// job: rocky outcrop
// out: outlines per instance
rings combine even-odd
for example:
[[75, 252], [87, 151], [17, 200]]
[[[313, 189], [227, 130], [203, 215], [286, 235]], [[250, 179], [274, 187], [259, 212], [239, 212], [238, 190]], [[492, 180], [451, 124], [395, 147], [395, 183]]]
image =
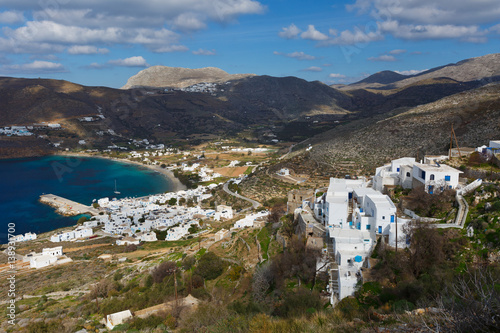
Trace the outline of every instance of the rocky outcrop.
[[128, 89], [136, 87], [158, 87], [181, 88], [188, 87], [201, 82], [207, 82], [220, 83], [252, 76], [255, 74], [230, 74], [218, 68], [213, 67], [209, 67], [197, 69], [181, 68], [179, 67], [153, 66], [139, 72], [139, 73], [131, 77], [122, 89]]

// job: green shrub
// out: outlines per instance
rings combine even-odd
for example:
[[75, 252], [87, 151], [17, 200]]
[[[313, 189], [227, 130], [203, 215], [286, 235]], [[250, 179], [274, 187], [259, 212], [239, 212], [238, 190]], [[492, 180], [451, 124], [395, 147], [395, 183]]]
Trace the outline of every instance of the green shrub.
[[225, 266], [224, 262], [213, 252], [207, 252], [201, 256], [201, 257], [195, 270], [195, 274], [202, 276], [205, 280], [212, 280], [218, 277], [223, 273]]
[[346, 319], [351, 320], [359, 315], [361, 308], [359, 303], [356, 298], [351, 297], [347, 297], [343, 299], [337, 304], [336, 308], [340, 310]]
[[403, 311], [411, 311], [415, 309], [415, 305], [412, 303], [408, 301], [403, 299], [404, 300], [399, 300], [395, 302], [392, 306], [393, 311], [400, 314], [405, 312]]

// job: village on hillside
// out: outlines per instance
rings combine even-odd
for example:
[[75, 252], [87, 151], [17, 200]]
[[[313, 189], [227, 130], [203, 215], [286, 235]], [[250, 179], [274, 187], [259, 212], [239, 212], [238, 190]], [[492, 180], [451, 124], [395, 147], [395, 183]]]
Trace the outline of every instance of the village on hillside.
[[[401, 249], [408, 247], [411, 241], [409, 233], [415, 220], [428, 222], [439, 228], [464, 228], [469, 208], [463, 196], [473, 191], [483, 183], [478, 179], [468, 184], [464, 183], [460, 177], [463, 172], [446, 164], [449, 156], [427, 156], [421, 161], [408, 157], [402, 157], [377, 168], [372, 178], [360, 177], [331, 178], [328, 187], [309, 189], [302, 187], [289, 191], [286, 209], [298, 223], [296, 232], [307, 241], [307, 246], [322, 252], [317, 264], [318, 272], [326, 272], [329, 281], [324, 292], [332, 305], [353, 294], [368, 278], [367, 274], [374, 264], [372, 254], [376, 245], [381, 242], [392, 248]], [[213, 238], [205, 246], [227, 239], [233, 233], [246, 228], [262, 228], [270, 218], [270, 211], [261, 208], [252, 213], [237, 212], [230, 206], [221, 204], [211, 208], [202, 208], [202, 204], [210, 199], [214, 190], [223, 184], [213, 183], [207, 186], [200, 185], [195, 188], [138, 198], [111, 199], [106, 197], [97, 200], [93, 205], [95, 210], [93, 216], [72, 230], [55, 232], [47, 238], [51, 243], [70, 242], [83, 242], [98, 238], [113, 237], [117, 246], [137, 246], [146, 242], [167, 242], [209, 235]], [[398, 187], [404, 190], [419, 189], [431, 195], [453, 190], [458, 211], [450, 218], [445, 220], [421, 216], [412, 210], [394, 202], [388, 194], [393, 194]], [[35, 269], [68, 263], [73, 260], [64, 255], [62, 246], [43, 249], [41, 253], [28, 253], [21, 259]], [[214, 174], [213, 170], [199, 164], [182, 163], [178, 168], [183, 171], [198, 172], [203, 181], [212, 180], [207, 173]], [[488, 146], [477, 147], [474, 151], [487, 155], [493, 155], [500, 146], [500, 141], [491, 141]], [[16, 242], [29, 242], [38, 239], [34, 232], [12, 238]], [[222, 221], [233, 221], [227, 229], [215, 227]], [[132, 157], [148, 158], [148, 152], [141, 154], [133, 152]], [[240, 178], [226, 181], [239, 183], [247, 176], [241, 173]], [[289, 175], [289, 169], [282, 169], [277, 173], [282, 176]], [[239, 161], [229, 163], [229, 167], [236, 167]], [[162, 235], [161, 240], [156, 235]]]

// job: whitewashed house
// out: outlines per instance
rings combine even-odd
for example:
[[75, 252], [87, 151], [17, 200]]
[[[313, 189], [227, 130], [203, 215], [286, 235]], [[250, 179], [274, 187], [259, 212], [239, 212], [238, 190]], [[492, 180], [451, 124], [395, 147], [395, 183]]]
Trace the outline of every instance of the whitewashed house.
[[459, 176], [462, 172], [447, 165], [438, 163], [437, 159], [431, 158], [426, 159], [430, 164], [424, 164], [416, 162], [414, 158], [406, 157], [394, 160], [389, 164], [383, 166], [376, 169], [376, 173], [373, 179], [373, 188], [378, 191], [383, 192], [386, 187], [401, 186], [404, 188], [414, 188], [419, 186], [423, 186], [426, 192], [432, 194], [447, 189], [456, 189], [459, 183]]
[[25, 261], [29, 260], [30, 264], [30, 268], [34, 268], [37, 269], [49, 266], [57, 262], [58, 258], [63, 255], [62, 249], [62, 245], [58, 247], [50, 248], [44, 248], [41, 253], [31, 253], [26, 256], [23, 260]]
[[106, 198], [101, 198], [97, 200], [97, 202], [100, 207], [107, 207], [110, 201], [108, 197], [104, 197]]
[[385, 186], [395, 186], [399, 185], [405, 188], [412, 188], [412, 175], [413, 165], [416, 163], [415, 158], [405, 157], [394, 160], [389, 164], [376, 168], [375, 176], [373, 178], [373, 183], [372, 187], [379, 192], [383, 192]]
[[232, 229], [238, 229], [248, 227], [254, 227], [255, 222], [259, 219], [267, 217], [270, 213], [267, 211], [263, 211], [247, 215], [246, 217], [237, 221], [234, 225]]
[[315, 215], [318, 220], [322, 221], [325, 226], [331, 226], [343, 228], [348, 228], [350, 224], [349, 216], [352, 212], [352, 207], [350, 203], [355, 188], [366, 188], [366, 183], [364, 179], [359, 179], [355, 180], [351, 179], [343, 179], [331, 178], [329, 187], [327, 191], [316, 203], [314, 209]]
[[120, 246], [123, 245], [138, 245], [140, 244], [140, 240], [132, 237], [125, 237], [121, 239], [118, 239], [116, 242], [116, 244]]
[[69, 241], [75, 238], [74, 231], [69, 231], [67, 232], [59, 232], [51, 236], [50, 241], [53, 242], [58, 242]]
[[221, 229], [216, 233], [214, 238], [215, 242], [219, 241], [229, 236], [229, 230], [223, 229]]
[[280, 169], [277, 173], [278, 175], [283, 176], [289, 176], [290, 174], [290, 170], [287, 168], [284, 168]]
[[29, 232], [22, 235], [17, 235], [10, 238], [9, 237], [9, 241], [18, 242], [22, 242], [26, 241], [35, 240], [37, 239], [37, 237], [36, 233], [33, 233]]
[[142, 232], [144, 233], [140, 233], [136, 234], [136, 237], [141, 240], [139, 241], [146, 242], [150, 242], [157, 241], [157, 237], [155, 232]]
[[58, 257], [58, 256], [62, 256], [63, 254], [62, 250], [62, 246], [57, 246], [59, 247], [49, 248], [43, 248], [42, 253], [44, 255], [50, 255]]
[[93, 231], [92, 228], [82, 227], [77, 227], [74, 231], [74, 235], [75, 239], [81, 238], [85, 238], [89, 237], [93, 235]]
[[220, 221], [222, 218], [227, 219], [232, 219], [233, 217], [233, 211], [231, 206], [219, 205], [218, 205], [215, 212], [214, 217], [215, 220]]
[[431, 165], [416, 163], [413, 167], [413, 187], [420, 186], [424, 186], [425, 191], [432, 195], [435, 192], [443, 191], [445, 189], [456, 189], [459, 183], [459, 175], [463, 172], [447, 165], [443, 165], [439, 164]]
[[112, 330], [115, 326], [119, 325], [132, 318], [132, 314], [130, 310], [126, 310], [120, 312], [114, 313], [106, 316], [106, 327], [110, 330]]
[[51, 256], [52, 255], [47, 255], [35, 254], [37, 255], [33, 255], [30, 259], [30, 268], [34, 268], [37, 269], [41, 268], [46, 267], [53, 264], [57, 261], [57, 257]]
[[[91, 220], [88, 221], [84, 222], [83, 223], [83, 227], [86, 228], [92, 228], [97, 227], [100, 222], [99, 220], [95, 219]], [[107, 218], [107, 215], [106, 216]]]

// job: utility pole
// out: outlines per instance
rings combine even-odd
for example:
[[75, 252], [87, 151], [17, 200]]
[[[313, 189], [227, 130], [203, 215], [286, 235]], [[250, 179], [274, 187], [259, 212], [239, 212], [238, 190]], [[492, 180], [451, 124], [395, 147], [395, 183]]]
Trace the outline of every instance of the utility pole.
[[396, 207], [395, 222], [396, 231], [395, 234], [395, 245], [396, 243], [395, 248], [397, 254], [398, 248], [398, 227], [397, 223], [398, 217], [397, 213], [397, 209]]
[[177, 269], [175, 269], [174, 272], [174, 278], [175, 294], [175, 299], [177, 302], [177, 284], [176, 273]]
[[450, 160], [451, 158], [451, 153], [453, 141], [453, 137], [455, 140], [455, 141], [457, 148], [460, 159], [462, 157], [461, 154], [460, 149], [459, 147], [457, 138], [453, 127], [453, 124], [451, 124], [450, 144], [449, 157]]

